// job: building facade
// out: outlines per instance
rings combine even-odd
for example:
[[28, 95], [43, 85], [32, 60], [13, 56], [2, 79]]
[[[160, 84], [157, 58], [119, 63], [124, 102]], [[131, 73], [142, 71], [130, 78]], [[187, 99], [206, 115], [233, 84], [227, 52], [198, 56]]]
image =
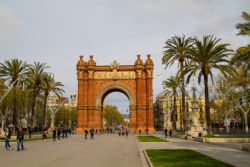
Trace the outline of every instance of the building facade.
[[51, 94], [53, 95], [49, 95], [47, 101], [47, 109], [49, 110], [53, 109], [51, 110], [55, 110], [60, 104], [65, 103], [63, 104], [66, 108], [68, 106], [69, 100], [67, 97], [58, 97], [57, 95]]
[[78, 92], [74, 92], [74, 93], [70, 95], [70, 101], [69, 105], [71, 109], [74, 109], [72, 108], [77, 109], [78, 96]]
[[[158, 95], [154, 104], [154, 114], [155, 128], [157, 128], [160, 130], [167, 128], [167, 129], [171, 129], [174, 127], [173, 124], [171, 117], [175, 117], [176, 121], [176, 129], [181, 131], [184, 129], [183, 120], [182, 108], [181, 106], [182, 102], [182, 98], [181, 96], [177, 96], [176, 101], [176, 108], [177, 112], [176, 115], [173, 115], [174, 105], [174, 101], [173, 97], [166, 95], [164, 95], [164, 91]], [[198, 118], [200, 122], [203, 127], [206, 127], [205, 106], [204, 98], [198, 96]], [[187, 95], [186, 99], [185, 100], [186, 104], [185, 108], [186, 112], [185, 111], [187, 120], [187, 125], [191, 125], [193, 119], [192, 106], [192, 95]]]

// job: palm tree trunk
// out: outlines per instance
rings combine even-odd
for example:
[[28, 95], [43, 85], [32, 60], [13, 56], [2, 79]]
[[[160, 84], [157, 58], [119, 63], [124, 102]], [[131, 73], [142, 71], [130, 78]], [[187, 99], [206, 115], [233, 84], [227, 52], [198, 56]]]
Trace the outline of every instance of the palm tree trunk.
[[16, 104], [17, 106], [16, 102], [17, 104], [16, 97], [16, 90], [17, 86], [18, 85], [14, 84], [13, 89], [13, 116], [12, 114], [13, 118], [12, 116], [13, 129], [14, 128], [13, 130], [14, 132], [17, 125], [16, 122], [17, 122], [16, 119], [17, 121], [16, 116]]
[[205, 74], [203, 74], [204, 78], [205, 94], [205, 105], [206, 117], [208, 129], [208, 134], [212, 134], [212, 127], [210, 115], [210, 110], [209, 101], [209, 97], [208, 82], [208, 76]]
[[[182, 118], [184, 127], [184, 131], [186, 131], [187, 127], [186, 122], [186, 118], [185, 103], [185, 82], [184, 78], [185, 80], [184, 74], [182, 77]], [[180, 62], [181, 74], [183, 74], [183, 66], [183, 61]]]
[[45, 128], [46, 126], [45, 124], [46, 120], [45, 122], [46, 117], [47, 105], [47, 100], [48, 94], [45, 94], [44, 101], [44, 106], [43, 119], [42, 127]]
[[35, 114], [35, 110], [36, 98], [36, 89], [34, 89], [33, 94], [33, 99], [31, 109], [32, 110], [31, 115], [31, 129], [35, 128], [34, 127]]

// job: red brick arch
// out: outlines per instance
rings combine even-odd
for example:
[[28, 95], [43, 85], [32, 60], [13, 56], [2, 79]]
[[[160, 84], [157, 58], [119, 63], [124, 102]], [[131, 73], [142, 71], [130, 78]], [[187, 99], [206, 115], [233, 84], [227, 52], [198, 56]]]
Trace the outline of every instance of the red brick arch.
[[96, 129], [103, 129], [103, 101], [106, 96], [110, 93], [114, 91], [119, 91], [123, 93], [128, 97], [130, 105], [130, 132], [137, 132], [141, 129], [143, 133], [147, 128], [150, 132], [154, 132], [153, 121], [152, 81], [153, 77], [153, 62], [149, 55], [144, 64], [140, 58], [140, 55], [138, 55], [137, 59], [133, 65], [120, 65], [115, 61], [109, 66], [97, 66], [92, 56], [90, 56], [90, 60], [86, 63], [83, 59], [83, 56], [80, 56], [80, 59], [77, 63], [78, 94], [78, 108], [77, 106], [78, 113], [77, 120], [78, 118], [77, 128], [77, 132], [81, 132], [92, 127]]

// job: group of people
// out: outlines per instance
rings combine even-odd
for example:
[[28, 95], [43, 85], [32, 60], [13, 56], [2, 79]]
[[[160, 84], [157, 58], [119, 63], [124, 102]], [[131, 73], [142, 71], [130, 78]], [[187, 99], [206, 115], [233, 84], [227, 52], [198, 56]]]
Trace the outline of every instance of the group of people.
[[170, 138], [172, 136], [172, 132], [171, 128], [168, 132], [168, 129], [164, 129], [165, 138], [167, 138], [169, 132], [169, 134]]
[[[52, 133], [53, 139], [53, 141], [56, 141], [56, 138], [59, 143], [60, 141], [60, 136], [62, 136], [62, 138], [67, 138], [69, 133], [70, 136], [73, 132], [74, 134], [74, 130], [71, 130], [71, 128], [67, 128], [61, 127], [63, 128], [58, 127], [56, 128], [54, 128]], [[25, 130], [21, 127], [19, 127], [18, 126], [16, 135], [17, 134], [16, 138], [17, 144], [17, 151], [24, 150], [24, 146], [23, 142], [24, 140]], [[12, 138], [12, 132], [10, 128], [8, 127], [7, 126], [4, 130], [4, 134], [3, 136], [5, 144], [5, 149], [8, 151], [12, 150], [12, 148], [10, 144], [10, 142]], [[47, 141], [47, 137], [48, 133], [46, 129], [43, 129], [42, 132], [43, 141], [45, 142]], [[30, 132], [28, 129], [29, 137], [31, 137]]]
[[[24, 150], [23, 139], [24, 141], [24, 135], [25, 133], [23, 129], [21, 128], [23, 127], [18, 127], [17, 136], [16, 135], [17, 145], [17, 151]], [[6, 128], [5, 129], [5, 136], [4, 134], [5, 142], [5, 146], [6, 150], [12, 150], [10, 143], [12, 133], [10, 129], [8, 127]]]
[[[69, 133], [70, 136], [72, 133], [72, 132], [71, 128], [65, 128], [63, 127], [59, 128], [61, 127], [57, 127], [55, 128], [54, 128], [52, 132], [53, 142], [57, 140], [57, 142], [60, 142], [60, 138], [62, 135], [62, 138], [67, 138]], [[47, 134], [48, 134], [46, 130], [45, 129], [42, 131], [43, 141], [47, 141]]]
[[124, 136], [124, 135], [128, 136], [128, 132], [129, 134], [128, 129], [118, 129], [118, 133], [120, 137], [121, 135]]
[[[91, 138], [93, 141], [94, 137], [94, 133], [95, 131], [93, 127], [88, 131], [86, 128], [84, 132], [85, 134], [85, 140], [89, 139], [88, 138], [88, 134], [90, 131]], [[96, 128], [96, 133], [98, 133], [98, 131]], [[101, 131], [100, 130], [100, 132], [101, 132]]]

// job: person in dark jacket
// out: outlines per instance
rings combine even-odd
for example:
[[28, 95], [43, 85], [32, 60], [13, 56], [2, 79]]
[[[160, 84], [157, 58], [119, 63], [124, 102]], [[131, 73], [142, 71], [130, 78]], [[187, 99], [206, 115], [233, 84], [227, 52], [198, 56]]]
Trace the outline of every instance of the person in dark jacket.
[[57, 132], [58, 142], [60, 142], [60, 138], [61, 132], [60, 128], [57, 128]]
[[56, 141], [56, 129], [54, 127], [53, 132], [53, 141]]
[[165, 138], [167, 138], [168, 130], [166, 129], [164, 129]]
[[94, 139], [94, 131], [95, 131], [93, 127], [90, 129], [91, 137], [91, 139]]
[[170, 138], [172, 135], [172, 129], [170, 129], [169, 132]]
[[32, 129], [29, 125], [28, 130], [29, 134], [29, 138], [33, 137], [32, 136]]
[[20, 149], [20, 145], [21, 145], [21, 149], [24, 150], [23, 142], [24, 138], [24, 132], [22, 128], [23, 127], [19, 127], [18, 129], [17, 136], [17, 151], [21, 150]]
[[6, 127], [5, 134], [5, 138], [6, 136], [5, 141], [5, 146], [6, 150], [11, 150], [11, 146], [10, 146], [9, 142], [11, 138], [11, 132], [8, 127], [7, 129]]
[[87, 139], [88, 131], [89, 130], [85, 129], [85, 141]]

